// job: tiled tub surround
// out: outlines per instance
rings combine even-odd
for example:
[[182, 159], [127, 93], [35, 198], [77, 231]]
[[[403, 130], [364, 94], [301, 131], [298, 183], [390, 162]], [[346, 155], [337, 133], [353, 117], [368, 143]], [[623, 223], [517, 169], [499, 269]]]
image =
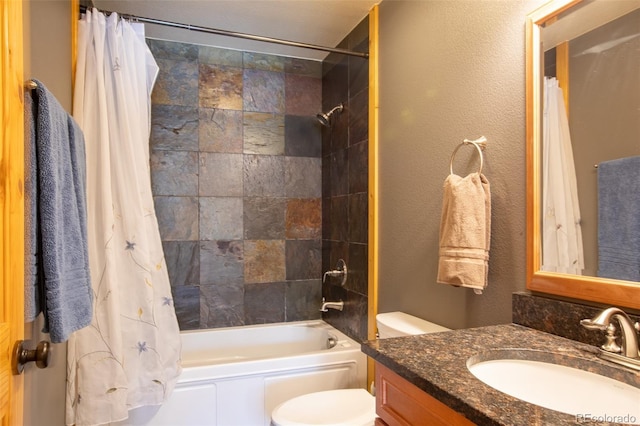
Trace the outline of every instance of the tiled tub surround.
[[[327, 300], [334, 301], [342, 300], [346, 303], [343, 311], [328, 310], [322, 318], [357, 341], [367, 340], [368, 287], [368, 96], [368, 59], [332, 54], [323, 62], [322, 111], [328, 111], [342, 102], [346, 108], [342, 113], [333, 117], [333, 127], [322, 129], [322, 221], [322, 271], [334, 270], [339, 259], [345, 259], [348, 269], [348, 278], [343, 288], [341, 284], [341, 278], [328, 278], [323, 285], [322, 294]], [[366, 18], [337, 46], [359, 51], [368, 51], [368, 18]]]
[[[366, 342], [362, 345], [363, 352], [419, 388], [479, 425], [518, 426], [522, 425], [557, 426], [583, 424], [575, 416], [544, 408], [517, 399], [496, 390], [477, 379], [467, 368], [467, 360], [472, 357], [481, 360], [498, 359], [507, 353], [515, 359], [531, 359], [579, 367], [620, 380], [633, 386], [640, 387], [640, 375], [597, 358], [595, 347], [515, 324], [508, 324], [397, 338], [385, 339]], [[589, 424], [605, 424], [590, 421]]]
[[321, 108], [321, 63], [182, 43], [147, 40], [161, 71], [152, 95], [151, 174], [155, 204], [179, 322], [181, 330], [315, 319], [320, 318], [321, 284], [321, 172], [321, 129], [314, 117]]

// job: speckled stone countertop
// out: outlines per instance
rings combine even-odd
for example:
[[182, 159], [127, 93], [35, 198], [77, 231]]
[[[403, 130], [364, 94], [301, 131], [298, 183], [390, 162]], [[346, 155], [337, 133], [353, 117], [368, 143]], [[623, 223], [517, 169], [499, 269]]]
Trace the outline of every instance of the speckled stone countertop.
[[640, 373], [620, 368], [598, 358], [596, 347], [514, 324], [499, 325], [412, 336], [368, 341], [362, 344], [362, 351], [375, 360], [469, 419], [479, 425], [521, 426], [526, 425], [601, 425], [619, 424], [579, 420], [574, 416], [531, 404], [505, 394], [481, 382], [467, 368], [468, 360], [478, 361], [503, 358], [536, 360], [577, 367], [623, 381], [640, 388]]

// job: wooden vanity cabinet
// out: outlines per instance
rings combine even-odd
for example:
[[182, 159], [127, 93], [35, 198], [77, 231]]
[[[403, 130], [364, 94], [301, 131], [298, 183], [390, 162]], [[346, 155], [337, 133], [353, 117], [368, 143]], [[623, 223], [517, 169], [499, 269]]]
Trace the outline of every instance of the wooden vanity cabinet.
[[378, 416], [375, 423], [376, 426], [449, 426], [475, 425], [465, 417], [423, 391], [383, 365], [377, 362], [375, 366], [376, 400], [376, 412]]

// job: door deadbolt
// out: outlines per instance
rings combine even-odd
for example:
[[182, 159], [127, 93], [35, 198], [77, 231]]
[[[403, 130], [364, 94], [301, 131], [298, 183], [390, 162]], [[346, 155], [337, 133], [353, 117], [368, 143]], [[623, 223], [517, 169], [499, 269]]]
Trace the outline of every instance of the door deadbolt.
[[46, 341], [40, 341], [35, 349], [25, 349], [23, 346], [24, 340], [19, 340], [15, 342], [12, 361], [12, 369], [14, 375], [20, 375], [24, 370], [25, 364], [29, 362], [35, 362], [38, 368], [46, 368], [49, 364], [51, 354], [50, 343]]

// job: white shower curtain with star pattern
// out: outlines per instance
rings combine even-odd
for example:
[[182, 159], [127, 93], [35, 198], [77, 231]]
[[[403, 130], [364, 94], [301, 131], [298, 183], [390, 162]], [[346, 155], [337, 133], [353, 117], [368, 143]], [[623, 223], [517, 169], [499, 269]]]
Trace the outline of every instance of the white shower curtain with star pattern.
[[137, 407], [162, 404], [171, 393], [181, 371], [180, 362], [181, 341], [152, 198], [149, 166], [150, 96], [158, 71], [157, 65], [144, 41], [144, 26], [119, 19], [115, 13], [108, 17], [94, 9], [86, 13], [78, 23], [78, 48], [73, 115], [84, 132], [86, 142], [89, 257], [94, 300], [94, 315], [91, 326], [73, 334], [68, 343], [67, 372], [66, 424], [95, 425], [120, 421], [128, 418], [130, 410]]

